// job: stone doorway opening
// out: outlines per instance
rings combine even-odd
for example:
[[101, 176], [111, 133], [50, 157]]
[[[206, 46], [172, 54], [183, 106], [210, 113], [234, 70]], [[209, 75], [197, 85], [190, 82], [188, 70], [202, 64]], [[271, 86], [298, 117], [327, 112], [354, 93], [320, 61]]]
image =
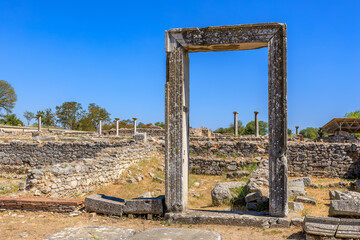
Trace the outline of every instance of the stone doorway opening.
[[188, 28], [172, 29], [165, 32], [165, 49], [167, 53], [166, 68], [165, 101], [165, 122], [166, 126], [165, 149], [165, 200], [168, 212], [184, 212], [187, 208], [188, 196], [189, 152], [189, 52], [227, 51], [240, 50], [247, 50], [268, 47], [268, 86], [269, 118], [269, 207], [271, 216], [283, 217], [288, 215], [287, 192], [287, 99], [286, 84], [287, 80], [286, 63], [286, 47], [287, 41], [285, 24], [275, 23], [267, 23], [263, 24], [254, 24], [227, 26], [199, 28]]

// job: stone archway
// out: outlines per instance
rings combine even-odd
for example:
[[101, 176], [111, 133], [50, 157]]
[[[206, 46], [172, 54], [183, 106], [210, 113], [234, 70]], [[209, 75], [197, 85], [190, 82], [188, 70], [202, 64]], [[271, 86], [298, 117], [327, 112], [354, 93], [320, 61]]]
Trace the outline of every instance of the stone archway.
[[172, 29], [165, 32], [165, 49], [167, 53], [166, 68], [165, 101], [165, 121], [166, 125], [165, 154], [165, 171], [166, 185], [165, 190], [167, 211], [172, 212], [181, 212], [187, 209], [188, 193], [188, 171], [189, 147], [189, 52], [227, 51], [256, 49], [264, 47], [268, 47], [269, 129], [269, 184], [270, 216], [285, 217], [288, 213], [287, 190], [287, 61], [286, 57], [287, 49], [286, 25], [278, 23], [266, 23], [264, 24], [254, 24], [197, 28], [186, 28]]

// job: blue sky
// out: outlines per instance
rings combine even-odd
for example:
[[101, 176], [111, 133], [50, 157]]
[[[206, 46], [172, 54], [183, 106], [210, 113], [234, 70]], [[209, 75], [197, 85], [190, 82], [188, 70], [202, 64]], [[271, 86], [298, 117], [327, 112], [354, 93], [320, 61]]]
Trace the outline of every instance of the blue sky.
[[[137, 116], [141, 122], [164, 121], [164, 98], [165, 70], [164, 31], [171, 28], [188, 27], [201, 27], [250, 23], [279, 22], [286, 23], [288, 31], [288, 127], [294, 131], [294, 126], [298, 124], [301, 128], [321, 126], [334, 117], [343, 117], [345, 113], [360, 109], [360, 1], [226, 1], [65, 1], [12, 1], [0, 0], [0, 78], [12, 84], [19, 97], [14, 112], [24, 120], [22, 115], [25, 110], [35, 111], [59, 105], [65, 101], [78, 101], [85, 107], [93, 102], [107, 109], [113, 118], [126, 119]], [[267, 48], [257, 50], [202, 53], [190, 53], [190, 126], [195, 127], [204, 126], [214, 129], [227, 126], [232, 122], [234, 110], [239, 111], [239, 119], [246, 123], [254, 119], [253, 110], [260, 111], [259, 119], [267, 121]]]

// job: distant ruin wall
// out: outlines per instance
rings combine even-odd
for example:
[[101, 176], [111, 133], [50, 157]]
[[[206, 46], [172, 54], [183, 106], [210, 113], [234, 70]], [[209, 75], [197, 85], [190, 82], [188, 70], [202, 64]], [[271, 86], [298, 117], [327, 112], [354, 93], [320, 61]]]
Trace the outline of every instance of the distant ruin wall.
[[[161, 128], [137, 128], [137, 133], [145, 133], [148, 135], [146, 136], [159, 137], [164, 137], [165, 135], [165, 130]], [[119, 131], [119, 137], [132, 137], [134, 134], [134, 129], [120, 128]], [[108, 136], [115, 136], [116, 134], [116, 130], [114, 129], [110, 130], [105, 130], [103, 131], [103, 135]]]
[[83, 158], [93, 158], [103, 149], [107, 148], [129, 146], [131, 141], [125, 139], [124, 141], [110, 142], [97, 142], [93, 143], [79, 142], [70, 143], [48, 142], [42, 144], [36, 143], [19, 142], [3, 143], [0, 144], [0, 172], [25, 173], [29, 172], [32, 169], [41, 167], [46, 165], [60, 163], [68, 163], [76, 161]]
[[[290, 176], [305, 176], [328, 177], [337, 178], [341, 177], [352, 178], [360, 178], [360, 145], [345, 143], [326, 143], [304, 142], [301, 143], [290, 141], [288, 145], [288, 168]], [[193, 139], [190, 143], [190, 171], [197, 173], [203, 173], [216, 175], [220, 172], [224, 172], [229, 171], [235, 163], [231, 161], [237, 158], [235, 162], [239, 162], [239, 159], [253, 159], [257, 157], [267, 157], [268, 151], [268, 141], [266, 137], [262, 137], [255, 140], [243, 138], [235, 139]], [[222, 161], [214, 160], [214, 158], [223, 159]], [[234, 171], [238, 170], [242, 166], [238, 166]]]

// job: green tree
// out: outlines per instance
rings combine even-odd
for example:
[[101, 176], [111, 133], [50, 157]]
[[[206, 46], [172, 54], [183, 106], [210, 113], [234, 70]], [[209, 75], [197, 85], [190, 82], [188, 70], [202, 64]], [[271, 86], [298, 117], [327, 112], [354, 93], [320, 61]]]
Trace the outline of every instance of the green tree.
[[2, 124], [14, 126], [23, 126], [23, 122], [18, 118], [17, 117], [15, 114], [6, 114], [3, 119], [0, 119], [0, 123]]
[[30, 121], [35, 118], [35, 114], [29, 111], [25, 111], [23, 115], [26, 119], [27, 120], [27, 124], [28, 126], [30, 125]]
[[84, 113], [83, 113], [81, 104], [76, 102], [65, 102], [61, 105], [56, 107], [56, 112], [57, 122], [65, 128], [70, 129], [77, 129], [78, 125], [78, 122], [82, 117]]
[[[219, 133], [223, 134], [226, 133], [230, 133], [234, 134], [234, 127], [233, 123], [231, 123], [228, 128], [219, 128], [214, 131], [215, 133]], [[244, 128], [243, 124], [241, 120], [238, 120], [238, 135], [243, 135], [245, 131], [245, 126]]]
[[0, 80], [0, 109], [1, 109], [5, 110], [7, 114], [11, 112], [14, 107], [17, 100], [17, 96], [14, 89], [8, 82], [4, 80]]
[[348, 113], [345, 114], [345, 118], [360, 118], [360, 111], [358, 111], [360, 110]]
[[165, 123], [163, 122], [155, 122], [154, 125], [157, 126], [161, 127], [161, 128], [165, 129]]
[[288, 136], [292, 136], [293, 134], [292, 130], [290, 129], [288, 129]]
[[41, 111], [43, 112], [42, 117], [42, 125], [47, 126], [55, 126], [56, 121], [55, 112], [54, 114], [51, 108], [46, 108], [45, 111]]
[[89, 104], [88, 109], [87, 118], [89, 118], [92, 122], [95, 127], [96, 128], [97, 128], [100, 118], [104, 124], [110, 122], [110, 115], [105, 108], [102, 108], [94, 103], [90, 103], [92, 104]]
[[[244, 134], [249, 135], [254, 135], [255, 133], [255, 121], [252, 121], [248, 123], [245, 128]], [[262, 135], [266, 135], [268, 132], [268, 123], [263, 121], [259, 121], [259, 134]]]
[[319, 135], [318, 136], [319, 129], [317, 128], [309, 127], [305, 129], [303, 129], [299, 132], [306, 138], [312, 139], [316, 139]]

